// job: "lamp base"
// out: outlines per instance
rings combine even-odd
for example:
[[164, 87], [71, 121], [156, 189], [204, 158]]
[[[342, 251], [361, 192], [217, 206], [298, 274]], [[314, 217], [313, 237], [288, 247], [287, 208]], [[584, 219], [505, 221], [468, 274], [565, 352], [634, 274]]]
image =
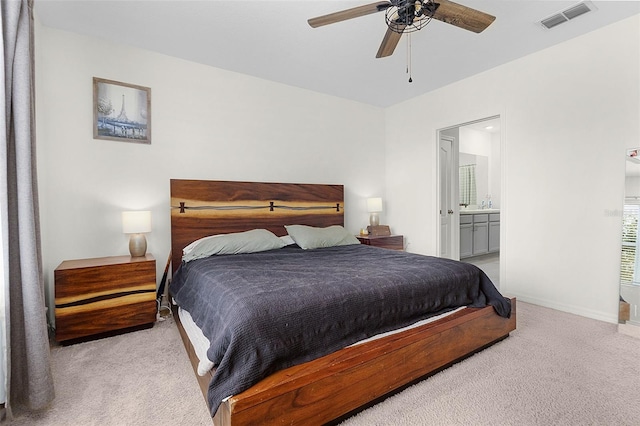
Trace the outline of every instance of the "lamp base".
[[129, 247], [130, 253], [132, 257], [140, 257], [145, 256], [147, 247], [147, 243], [144, 234], [138, 233], [140, 234], [133, 234], [130, 236]]
[[373, 212], [371, 213], [370, 214], [370, 226], [374, 227], [379, 225], [379, 216], [377, 212]]

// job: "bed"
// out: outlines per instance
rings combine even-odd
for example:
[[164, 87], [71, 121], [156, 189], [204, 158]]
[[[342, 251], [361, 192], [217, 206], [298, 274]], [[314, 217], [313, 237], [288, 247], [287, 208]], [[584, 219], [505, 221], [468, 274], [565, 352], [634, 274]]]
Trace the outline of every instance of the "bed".
[[[213, 256], [182, 264], [183, 249], [199, 239], [213, 235], [242, 233], [258, 229], [273, 234], [275, 238], [285, 236], [291, 224], [322, 229], [344, 226], [343, 186], [333, 185], [186, 180], [171, 180], [171, 226], [173, 279], [169, 292], [193, 311], [204, 331], [207, 327], [198, 310], [182, 294], [196, 291], [194, 286], [201, 285], [197, 295], [204, 294], [213, 284], [192, 284], [186, 277], [203, 277], [235, 269], [243, 273], [262, 275], [268, 287], [248, 287], [245, 291], [261, 295], [254, 300], [268, 300], [272, 289], [287, 280], [285, 276], [266, 277], [280, 268], [271, 265], [262, 270], [259, 262], [282, 266], [282, 270], [305, 274], [293, 261], [312, 266], [311, 280], [328, 274], [332, 263], [342, 273], [331, 280], [333, 287], [322, 288], [321, 307], [306, 304], [318, 290], [319, 282], [303, 286], [294, 304], [309, 314], [304, 319], [305, 328], [316, 330], [317, 339], [298, 341], [283, 337], [296, 350], [285, 359], [267, 344], [257, 345], [258, 359], [275, 361], [254, 373], [247, 365], [253, 365], [256, 357], [243, 349], [237, 352], [244, 357], [242, 362], [217, 357], [216, 368], [203, 375], [196, 374], [200, 360], [174, 306], [176, 321], [215, 425], [274, 424], [323, 424], [332, 422], [506, 337], [516, 326], [515, 300], [503, 299], [484, 275], [459, 262], [430, 258], [436, 264], [426, 267], [449, 271], [462, 266], [457, 282], [469, 287], [459, 294], [446, 296], [422, 315], [423, 322], [416, 326], [414, 307], [389, 308], [399, 316], [395, 324], [386, 323], [388, 315], [361, 314], [358, 321], [339, 316], [359, 308], [358, 304], [371, 305], [382, 299], [407, 300], [419, 287], [402, 290], [382, 282], [372, 265], [397, 265], [398, 272], [424, 261], [428, 257], [353, 244], [304, 251], [297, 244], [256, 253], [233, 256]], [[339, 324], [352, 321], [356, 330], [338, 331], [337, 340], [321, 340], [337, 327], [310, 323], [319, 313], [326, 313]], [[287, 320], [278, 326], [278, 314], [267, 319], [253, 320], [253, 324], [269, 324], [268, 334], [302, 322], [290, 319], [286, 314]], [[247, 329], [240, 326], [240, 331], [225, 337], [225, 348], [233, 348]], [[240, 311], [232, 298], [215, 308], [227, 315]], [[351, 288], [353, 296], [335, 295], [345, 303], [336, 303], [328, 295]], [[232, 386], [224, 388], [220, 381], [220, 377], [235, 377]], [[370, 340], [365, 339], [397, 328], [401, 329]], [[265, 342], [276, 341], [273, 334], [267, 335]], [[367, 289], [366, 283], [375, 283], [375, 291]], [[225, 262], [246, 262], [239, 267]], [[243, 284], [254, 278], [242, 276]], [[271, 308], [257, 307], [261, 313]], [[219, 280], [224, 286], [227, 274]], [[252, 299], [246, 294], [238, 299]], [[387, 287], [390, 293], [381, 295]]]

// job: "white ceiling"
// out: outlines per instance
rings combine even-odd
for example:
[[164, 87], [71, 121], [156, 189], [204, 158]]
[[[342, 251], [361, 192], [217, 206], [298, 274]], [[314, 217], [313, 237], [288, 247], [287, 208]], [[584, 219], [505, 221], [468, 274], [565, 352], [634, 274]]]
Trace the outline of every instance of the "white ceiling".
[[306, 22], [310, 18], [373, 2], [373, 0], [353, 1], [258, 0], [232, 1], [204, 0], [197, 1], [147, 0], [35, 0], [35, 14], [43, 25], [113, 41], [265, 79], [382, 107], [386, 107], [454, 82], [639, 13], [640, 1], [591, 1], [596, 10], [549, 30], [539, 24], [540, 20], [577, 3], [573, 1], [487, 0], [458, 0], [462, 4], [496, 16], [496, 21], [480, 35], [434, 20], [427, 27], [412, 35], [412, 83], [408, 83], [406, 42], [402, 39], [392, 57], [376, 59], [375, 55], [386, 29], [383, 12], [313, 29]]

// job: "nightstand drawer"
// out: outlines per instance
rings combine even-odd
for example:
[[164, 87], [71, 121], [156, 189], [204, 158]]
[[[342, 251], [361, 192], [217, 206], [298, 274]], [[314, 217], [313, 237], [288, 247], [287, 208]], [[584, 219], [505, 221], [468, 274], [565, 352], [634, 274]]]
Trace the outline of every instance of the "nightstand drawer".
[[65, 261], [54, 271], [55, 281], [55, 298], [56, 340], [63, 341], [153, 323], [156, 317], [156, 280], [155, 259], [148, 253], [145, 257], [135, 258], [128, 256], [121, 256]]
[[137, 301], [129, 300], [125, 297], [120, 297], [113, 299], [113, 303], [102, 304], [98, 303], [90, 303], [82, 305], [79, 310], [75, 307], [61, 308], [56, 307], [56, 340], [61, 342], [129, 328], [155, 322], [157, 309], [154, 293], [148, 293], [143, 297], [139, 297]]
[[355, 237], [363, 244], [369, 245], [382, 248], [397, 250], [404, 250], [404, 243], [402, 235], [380, 236], [372, 237], [374, 236], [364, 236], [360, 235]]

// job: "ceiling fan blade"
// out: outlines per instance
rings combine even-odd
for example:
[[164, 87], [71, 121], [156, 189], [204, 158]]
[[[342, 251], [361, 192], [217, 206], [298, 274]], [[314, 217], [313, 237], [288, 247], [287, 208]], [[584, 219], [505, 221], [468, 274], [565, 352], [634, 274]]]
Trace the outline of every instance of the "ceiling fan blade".
[[477, 10], [446, 0], [435, 0], [439, 5], [434, 13], [433, 18], [452, 25], [477, 33], [479, 33], [486, 29], [496, 18], [493, 16]]
[[[385, 35], [377, 53], [375, 58], [381, 58], [386, 57], [392, 55], [394, 51], [402, 36], [402, 33], [397, 32], [387, 28]], [[404, 29], [407, 25], [398, 25], [398, 28]]]
[[388, 1], [381, 1], [369, 4], [317, 17], [308, 20], [309, 25], [314, 28], [363, 16], [370, 14], [379, 12], [387, 9], [392, 4]]

